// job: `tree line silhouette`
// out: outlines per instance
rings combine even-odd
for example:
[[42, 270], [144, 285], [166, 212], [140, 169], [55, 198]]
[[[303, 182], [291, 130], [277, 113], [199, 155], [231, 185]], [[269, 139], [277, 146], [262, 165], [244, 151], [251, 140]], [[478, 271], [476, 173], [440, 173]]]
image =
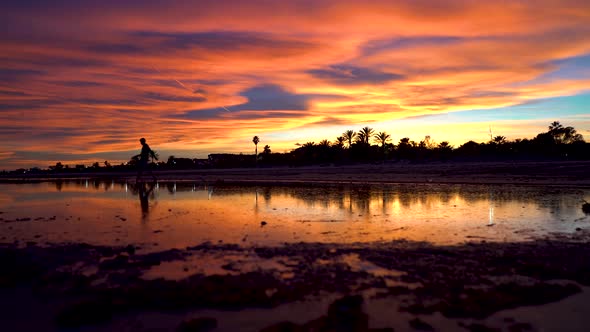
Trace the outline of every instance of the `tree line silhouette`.
[[582, 135], [570, 126], [565, 127], [560, 122], [556, 121], [550, 124], [547, 131], [539, 134], [534, 139], [521, 139], [509, 140], [504, 136], [494, 136], [488, 142], [480, 143], [469, 141], [456, 148], [447, 141], [437, 143], [429, 136], [418, 142], [414, 141], [407, 137], [402, 138], [395, 145], [391, 140], [391, 135], [384, 131], [376, 133], [374, 129], [369, 127], [363, 127], [358, 132], [347, 130], [333, 141], [323, 140], [318, 143], [310, 142], [303, 144], [293, 151], [282, 154], [270, 153], [270, 147], [257, 158], [260, 165], [307, 165], [333, 163], [340, 164], [366, 162], [400, 162], [473, 161], [542, 160], [590, 160], [590, 144], [585, 142]]
[[[472, 161], [565, 160], [590, 160], [590, 143], [585, 142], [583, 136], [570, 126], [564, 126], [557, 120], [548, 125], [548, 130], [531, 139], [521, 139], [509, 140], [504, 136], [494, 136], [488, 142], [478, 143], [471, 140], [455, 148], [447, 140], [437, 143], [429, 136], [418, 142], [406, 137], [402, 138], [395, 145], [391, 140], [391, 135], [385, 131], [377, 132], [372, 128], [366, 126], [357, 131], [347, 130], [333, 141], [325, 139], [317, 143], [309, 141], [286, 153], [273, 153], [269, 145], [264, 146], [262, 152], [258, 154], [258, 144], [263, 141], [256, 135], [252, 140], [255, 146], [254, 155], [244, 154], [210, 154], [207, 159], [168, 157], [167, 161], [153, 162], [149, 166], [154, 169], [163, 170], [218, 168], [324, 165], [339, 165], [357, 163], [409, 162]], [[107, 161], [94, 163], [89, 167], [78, 165], [71, 167], [60, 162], [46, 170], [35, 168], [27, 170], [23, 169], [2, 173], [63, 173], [128, 171], [135, 170], [138, 162], [137, 158], [131, 158], [128, 162], [114, 165]]]

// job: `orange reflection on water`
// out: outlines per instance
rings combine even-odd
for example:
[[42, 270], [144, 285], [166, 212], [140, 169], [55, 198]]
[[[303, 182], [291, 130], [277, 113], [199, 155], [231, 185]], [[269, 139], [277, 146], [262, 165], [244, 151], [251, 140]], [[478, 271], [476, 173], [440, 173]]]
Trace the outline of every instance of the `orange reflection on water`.
[[447, 244], [484, 240], [491, 241], [521, 241], [555, 232], [573, 233], [577, 227], [588, 227], [582, 220], [588, 220], [578, 205], [580, 198], [588, 197], [588, 190], [454, 185], [325, 186], [299, 187], [219, 187], [185, 183], [132, 184], [83, 180], [57, 183], [48, 182], [35, 184], [3, 184], [0, 199], [0, 242], [33, 241], [37, 243], [78, 242], [109, 245], [138, 244], [149, 250], [187, 247], [207, 241], [214, 243], [233, 243], [245, 246], [275, 245], [287, 242], [353, 243], [402, 239]]

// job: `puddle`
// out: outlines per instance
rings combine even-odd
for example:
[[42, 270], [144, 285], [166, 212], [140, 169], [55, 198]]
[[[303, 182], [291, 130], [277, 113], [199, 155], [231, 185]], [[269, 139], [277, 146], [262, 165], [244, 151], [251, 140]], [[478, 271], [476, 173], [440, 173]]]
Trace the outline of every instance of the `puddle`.
[[399, 277], [405, 274], [405, 272], [395, 270], [391, 270], [380, 267], [372, 263], [367, 261], [361, 260], [358, 254], [348, 254], [340, 257], [340, 261], [344, 262], [349, 265], [352, 271], [359, 272], [366, 272], [374, 276], [379, 277]]
[[173, 248], [182, 248], [204, 242], [234, 244], [244, 247], [269, 246], [300, 242], [341, 243], [388, 241], [404, 239], [442, 244], [457, 244], [476, 241], [507, 242], [528, 240], [555, 233], [569, 234], [590, 228], [590, 217], [582, 212], [580, 201], [590, 199], [590, 190], [583, 189], [477, 185], [446, 185], [412, 184], [357, 186], [329, 185], [322, 187], [205, 186], [198, 184], [172, 182], [138, 186], [125, 183], [76, 180], [30, 184], [1, 184], [0, 207], [0, 243], [33, 242], [37, 244], [83, 242], [98, 245], [125, 245], [131, 243], [138, 245], [145, 251], [158, 251]]
[[149, 269], [142, 276], [143, 279], [153, 279], [162, 278], [170, 280], [181, 280], [196, 274], [207, 276], [216, 275], [237, 275], [250, 272], [271, 270], [281, 279], [291, 279], [294, 275], [293, 269], [285, 265], [290, 259], [286, 257], [276, 257], [272, 259], [263, 259], [255, 254], [241, 251], [231, 252], [224, 251], [216, 253], [197, 253], [185, 258], [184, 260], [177, 260], [164, 262]]

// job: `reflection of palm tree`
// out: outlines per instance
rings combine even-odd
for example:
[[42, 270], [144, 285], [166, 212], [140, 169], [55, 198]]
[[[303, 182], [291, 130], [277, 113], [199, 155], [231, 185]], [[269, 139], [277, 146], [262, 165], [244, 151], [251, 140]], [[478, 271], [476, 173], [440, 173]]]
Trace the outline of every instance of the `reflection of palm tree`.
[[381, 193], [382, 197], [382, 211], [383, 215], [387, 215], [389, 212], [389, 208], [392, 203], [393, 199], [391, 192], [387, 190], [385, 190]]
[[353, 130], [348, 130], [344, 132], [342, 136], [348, 143], [348, 149], [351, 146], [353, 141], [357, 135]]
[[265, 201], [265, 203], [267, 206], [270, 205], [272, 195], [270, 187], [264, 187], [263, 192], [262, 194]]
[[255, 191], [255, 195], [254, 212], [257, 217], [259, 211], [258, 202], [258, 190], [256, 187]]
[[356, 197], [355, 202], [354, 202], [359, 212], [364, 213], [370, 211], [371, 202], [372, 198], [372, 194], [371, 190], [368, 186], [367, 188], [360, 188], [360, 189], [356, 191], [357, 196]]
[[489, 198], [489, 220], [487, 226], [493, 226], [494, 224], [494, 198], [493, 193], [494, 192], [490, 191]]

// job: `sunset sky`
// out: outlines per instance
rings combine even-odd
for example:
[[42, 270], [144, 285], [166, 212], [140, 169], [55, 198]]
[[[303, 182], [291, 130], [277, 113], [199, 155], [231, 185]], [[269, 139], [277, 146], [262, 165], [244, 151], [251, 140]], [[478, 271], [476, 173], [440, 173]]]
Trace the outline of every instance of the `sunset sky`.
[[483, 142], [489, 139], [489, 130], [510, 139], [533, 137], [555, 120], [574, 128], [590, 140], [590, 1], [369, 1], [332, 0], [280, 1], [192, 1], [118, 0], [87, 1], [75, 0], [15, 0], [0, 3], [0, 169], [53, 165], [58, 161], [71, 165], [98, 161], [125, 162], [140, 149], [138, 139], [143, 136], [164, 161], [168, 156], [206, 158], [210, 152], [254, 153], [253, 135], [260, 136], [259, 149], [268, 143], [274, 153], [296, 149], [296, 144], [325, 139], [333, 141], [347, 129], [357, 130], [365, 126], [389, 133], [396, 144], [403, 136], [419, 142], [428, 134], [437, 142], [446, 140], [457, 146], [469, 140]]

